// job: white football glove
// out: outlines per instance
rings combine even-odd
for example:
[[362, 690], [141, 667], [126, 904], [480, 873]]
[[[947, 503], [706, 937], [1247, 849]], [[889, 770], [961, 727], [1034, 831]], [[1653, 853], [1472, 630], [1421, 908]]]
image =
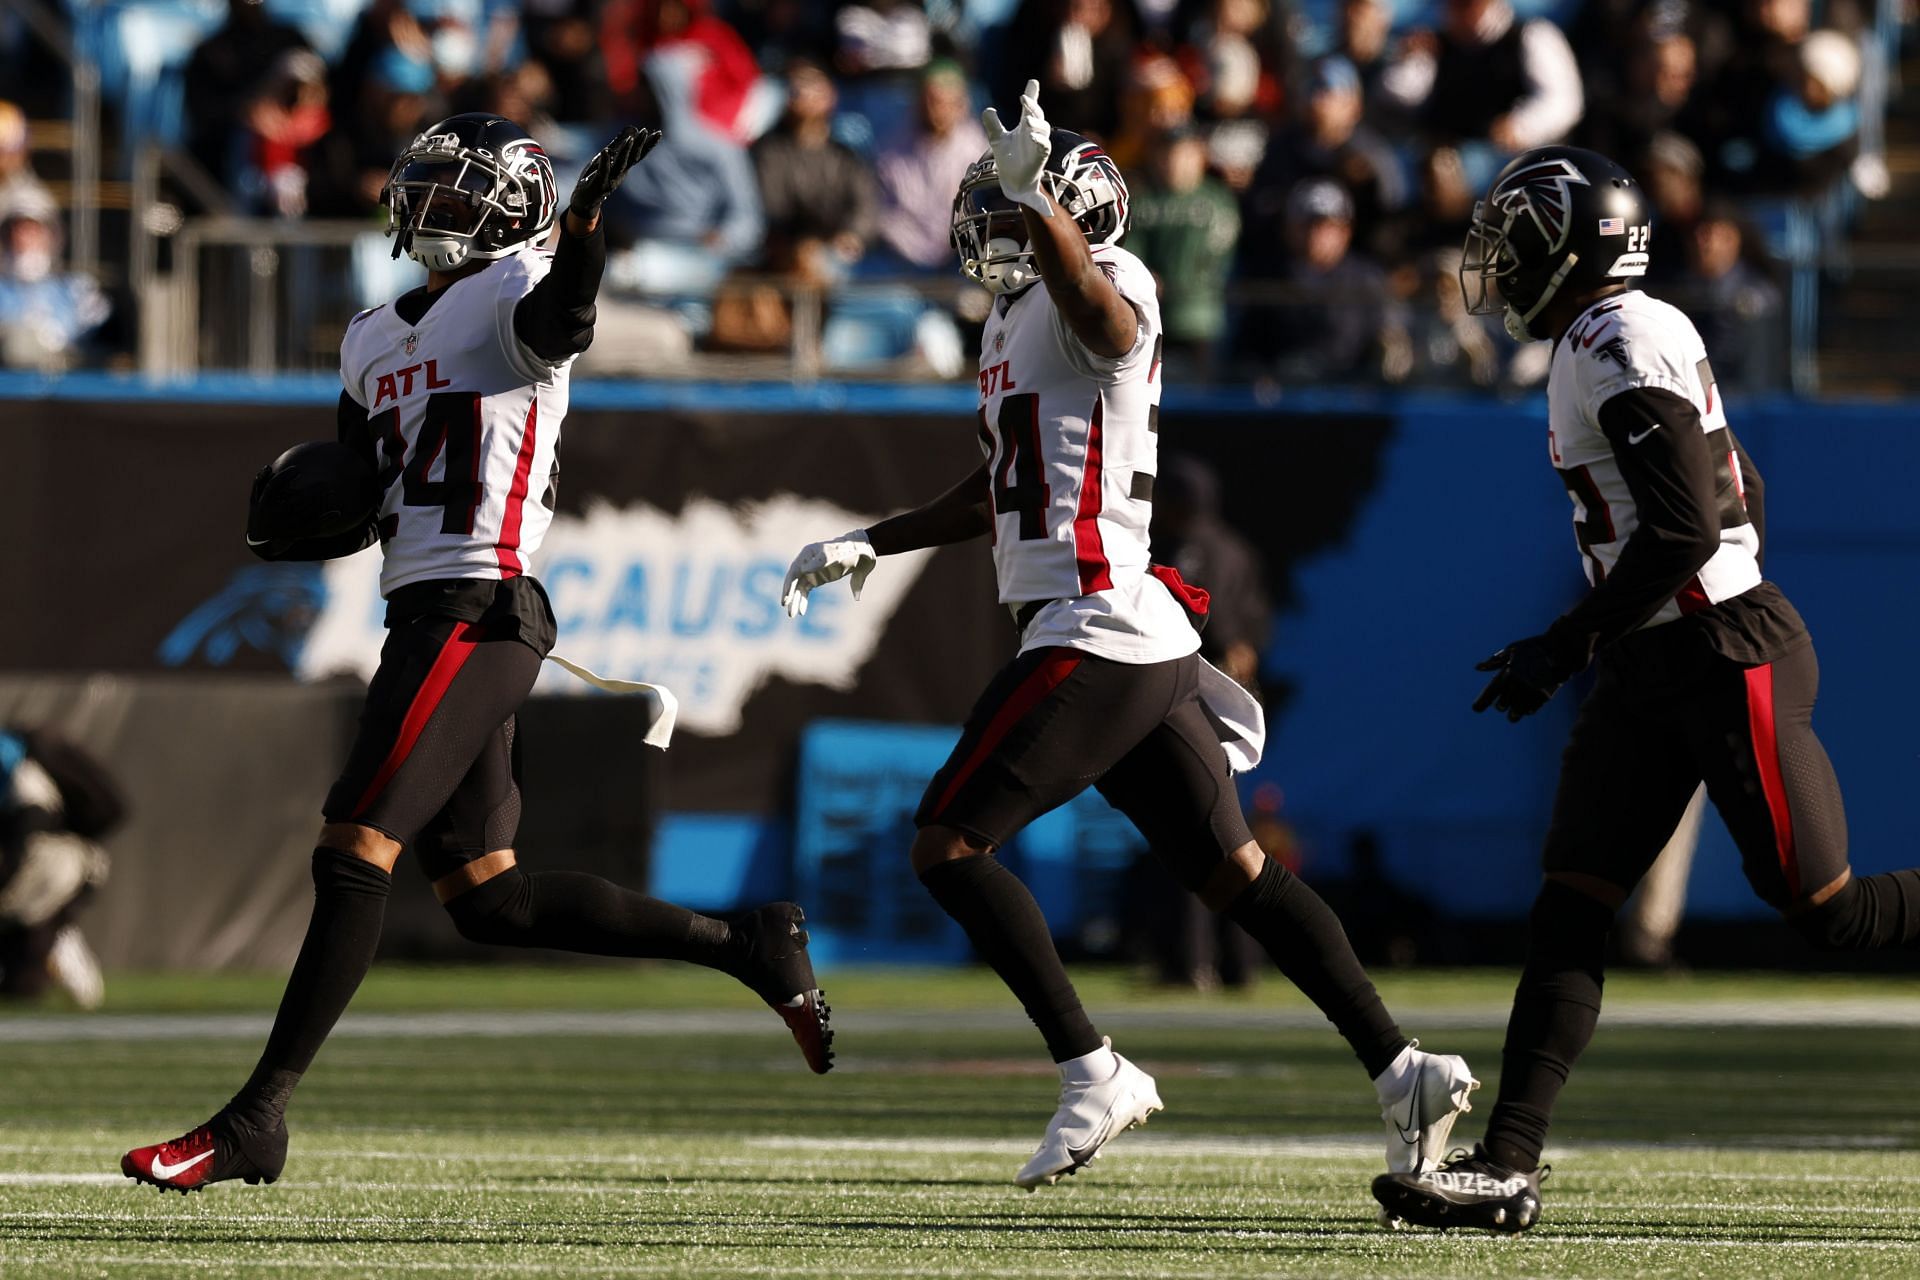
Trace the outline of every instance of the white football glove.
[[780, 600], [788, 616], [796, 618], [806, 613], [808, 594], [815, 588], [848, 576], [854, 598], [859, 599], [864, 582], [877, 563], [877, 557], [865, 530], [855, 530], [828, 541], [809, 544], [795, 558], [789, 568]]
[[1020, 99], [1021, 113], [1011, 131], [1003, 125], [996, 109], [989, 107], [982, 113], [982, 125], [995, 161], [1001, 189], [1008, 199], [1031, 208], [1043, 216], [1052, 216], [1053, 206], [1041, 189], [1041, 177], [1051, 150], [1051, 128], [1038, 103], [1039, 86], [1037, 80], [1029, 80]]

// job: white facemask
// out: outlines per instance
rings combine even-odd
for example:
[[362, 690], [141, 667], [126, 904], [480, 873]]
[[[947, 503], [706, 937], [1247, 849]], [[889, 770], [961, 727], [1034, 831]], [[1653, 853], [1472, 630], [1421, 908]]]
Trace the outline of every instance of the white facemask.
[[[1020, 291], [1036, 281], [1040, 276], [1029, 258], [988, 263], [981, 268], [980, 280], [995, 295], [1005, 295]], [[1008, 237], [996, 237], [988, 241], [986, 248], [987, 257], [993, 258], [1020, 253], [1023, 247], [1020, 242]]]
[[436, 234], [423, 230], [412, 234], [408, 250], [408, 255], [432, 272], [447, 272], [456, 269], [466, 261], [471, 243], [466, 239]]

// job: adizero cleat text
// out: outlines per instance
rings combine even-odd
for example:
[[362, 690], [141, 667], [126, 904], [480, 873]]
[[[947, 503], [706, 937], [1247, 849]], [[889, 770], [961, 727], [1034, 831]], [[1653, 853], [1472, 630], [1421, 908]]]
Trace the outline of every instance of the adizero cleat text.
[[1493, 1161], [1477, 1146], [1472, 1153], [1458, 1152], [1444, 1164], [1419, 1174], [1384, 1174], [1373, 1180], [1373, 1194], [1383, 1210], [1383, 1221], [1397, 1220], [1412, 1225], [1440, 1228], [1475, 1228], [1510, 1234], [1529, 1230], [1539, 1219], [1542, 1209], [1539, 1190], [1541, 1180], [1549, 1171], [1546, 1167], [1530, 1172], [1516, 1171]]
[[792, 902], [769, 903], [732, 919], [733, 928], [746, 944], [747, 958], [735, 975], [777, 1012], [788, 1027], [813, 1073], [824, 1074], [830, 1070], [834, 1059], [830, 1007], [816, 982], [807, 947], [809, 941], [803, 909]]
[[1471, 1110], [1469, 1095], [1479, 1085], [1462, 1057], [1421, 1052], [1416, 1045], [1411, 1048], [1414, 1070], [1405, 1094], [1381, 1105], [1386, 1131], [1386, 1162], [1389, 1173], [1415, 1175], [1439, 1165], [1457, 1118]]
[[1015, 1183], [1029, 1190], [1056, 1183], [1061, 1176], [1071, 1176], [1095, 1159], [1106, 1144], [1126, 1130], [1143, 1125], [1152, 1114], [1164, 1109], [1153, 1078], [1116, 1053], [1117, 1068], [1107, 1080], [1087, 1085], [1063, 1084], [1059, 1106], [1049, 1123], [1041, 1145], [1016, 1175]]
[[121, 1163], [122, 1173], [138, 1182], [184, 1194], [217, 1182], [239, 1179], [253, 1185], [276, 1182], [284, 1166], [288, 1134], [283, 1122], [270, 1131], [245, 1130], [223, 1114], [179, 1138], [126, 1152]]

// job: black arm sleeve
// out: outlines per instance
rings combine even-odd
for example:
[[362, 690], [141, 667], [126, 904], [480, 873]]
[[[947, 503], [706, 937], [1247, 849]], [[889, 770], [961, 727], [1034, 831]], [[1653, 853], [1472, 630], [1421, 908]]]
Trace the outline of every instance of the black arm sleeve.
[[[249, 540], [249, 548], [257, 558], [269, 561], [321, 561], [352, 555], [372, 545], [378, 538], [377, 513], [361, 528], [330, 537], [255, 544]], [[337, 405], [337, 426], [338, 440], [361, 454], [375, 471], [379, 470], [378, 450], [367, 412], [343, 390]]]
[[1766, 547], [1764, 497], [1764, 483], [1761, 473], [1740, 441], [1729, 429], [1729, 436], [1738, 461], [1741, 477], [1741, 491], [1750, 524], [1754, 530], [1758, 544], [1756, 560], [1763, 573]]
[[1576, 670], [1583, 668], [1594, 652], [1640, 627], [1678, 593], [1718, 549], [1720, 530], [1714, 465], [1695, 407], [1683, 398], [1665, 390], [1642, 388], [1620, 393], [1601, 406], [1598, 416], [1635, 504], [1638, 522], [1611, 573], [1576, 606], [1550, 626], [1546, 636], [1556, 655]]
[[541, 359], [553, 364], [586, 351], [592, 342], [596, 313], [595, 300], [606, 264], [607, 250], [603, 218], [588, 236], [575, 236], [562, 229], [549, 271], [515, 306], [514, 330], [521, 343]]

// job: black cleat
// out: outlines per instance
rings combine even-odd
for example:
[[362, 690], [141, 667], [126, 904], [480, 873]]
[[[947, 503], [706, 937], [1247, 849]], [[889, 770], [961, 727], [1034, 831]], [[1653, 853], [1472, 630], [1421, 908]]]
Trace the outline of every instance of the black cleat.
[[1465, 1227], [1512, 1234], [1529, 1230], [1541, 1217], [1540, 1182], [1550, 1171], [1546, 1166], [1531, 1172], [1513, 1170], [1490, 1159], [1478, 1145], [1471, 1153], [1456, 1150], [1446, 1163], [1420, 1174], [1384, 1174], [1375, 1178], [1371, 1190], [1382, 1208], [1382, 1221], [1392, 1226], [1399, 1222], [1442, 1229]]
[[203, 1125], [178, 1138], [127, 1152], [122, 1158], [122, 1173], [138, 1182], [185, 1194], [215, 1182], [238, 1179], [253, 1185], [276, 1182], [284, 1166], [289, 1136], [283, 1120], [269, 1130], [259, 1130], [244, 1124], [223, 1110]]
[[777, 901], [732, 918], [732, 926], [745, 945], [748, 957], [733, 974], [758, 994], [785, 1021], [811, 1070], [822, 1075], [832, 1068], [834, 1035], [830, 1022], [830, 1008], [817, 985], [808, 953], [804, 911], [795, 903]]

